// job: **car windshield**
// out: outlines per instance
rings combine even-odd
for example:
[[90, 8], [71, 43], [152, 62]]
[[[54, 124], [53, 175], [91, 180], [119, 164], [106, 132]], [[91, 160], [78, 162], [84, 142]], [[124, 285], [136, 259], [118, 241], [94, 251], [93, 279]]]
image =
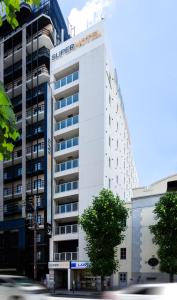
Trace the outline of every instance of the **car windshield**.
[[34, 285], [33, 281], [28, 278], [24, 277], [15, 277], [17, 278], [12, 278], [13, 282], [15, 282], [16, 285], [23, 286], [30, 286]]

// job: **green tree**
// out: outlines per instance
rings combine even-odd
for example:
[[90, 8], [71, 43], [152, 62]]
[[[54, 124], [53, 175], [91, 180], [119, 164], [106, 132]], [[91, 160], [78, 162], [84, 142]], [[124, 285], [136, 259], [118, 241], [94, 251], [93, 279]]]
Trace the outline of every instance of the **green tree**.
[[155, 204], [154, 215], [155, 213], [156, 224], [149, 226], [150, 230], [153, 235], [153, 243], [158, 246], [158, 255], [160, 262], [160, 270], [163, 272], [169, 273], [169, 281], [172, 282], [174, 281], [174, 274], [177, 274], [177, 192], [171, 192], [167, 193], [160, 198], [159, 202]]
[[86, 240], [87, 244], [86, 249], [91, 265], [91, 272], [96, 276], [101, 276], [101, 287], [103, 288], [104, 277], [109, 276], [118, 269], [119, 263], [116, 254], [116, 249], [115, 247], [119, 245], [124, 238], [124, 232], [126, 229], [126, 222], [128, 215], [128, 211], [123, 201], [120, 200], [118, 196], [114, 196], [114, 195], [111, 191], [106, 189], [102, 189], [98, 196], [94, 197], [92, 205], [85, 209], [79, 221], [82, 227], [86, 234]]
[[[19, 136], [19, 135], [16, 129], [16, 121], [11, 102], [4, 90], [2, 83], [0, 83], [0, 160], [3, 160], [4, 158], [8, 158], [13, 150], [14, 146], [14, 142]], [[4, 0], [2, 1], [0, 0], [0, 26], [2, 25], [3, 19], [3, 15], [6, 15], [6, 18], [9, 23], [12, 27], [14, 29], [19, 25], [16, 17], [16, 13], [21, 10], [20, 9], [20, 0]], [[41, 0], [27, 0], [23, 2], [25, 2], [29, 4], [39, 5], [40, 1]]]
[[[14, 29], [18, 26], [18, 22], [16, 17], [16, 13], [20, 11], [20, 0], [0, 0], [0, 26], [2, 25], [3, 21], [3, 15], [6, 15], [6, 18], [8, 22], [12, 27]], [[40, 1], [41, 0], [25, 0], [24, 2], [28, 3], [29, 4], [39, 5]]]
[[13, 143], [19, 136], [19, 134], [16, 128], [16, 120], [11, 103], [4, 90], [2, 83], [0, 83], [0, 160], [2, 160], [5, 158], [9, 158], [10, 154], [13, 150], [14, 147]]

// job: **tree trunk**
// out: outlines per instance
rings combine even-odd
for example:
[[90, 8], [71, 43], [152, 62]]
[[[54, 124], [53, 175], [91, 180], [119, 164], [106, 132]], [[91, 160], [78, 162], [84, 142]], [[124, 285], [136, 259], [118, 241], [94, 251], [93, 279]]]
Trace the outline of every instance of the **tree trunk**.
[[104, 276], [101, 276], [101, 291], [105, 290], [104, 289]]
[[174, 275], [175, 274], [171, 273], [169, 275], [169, 282], [174, 282]]

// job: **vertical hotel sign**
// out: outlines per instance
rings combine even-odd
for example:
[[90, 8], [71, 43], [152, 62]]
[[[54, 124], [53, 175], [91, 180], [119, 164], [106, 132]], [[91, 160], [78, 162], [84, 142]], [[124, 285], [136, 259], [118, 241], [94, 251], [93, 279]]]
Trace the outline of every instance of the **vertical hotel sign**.
[[60, 58], [64, 56], [63, 55], [71, 53], [72, 51], [77, 49], [83, 46], [100, 37], [101, 37], [101, 33], [98, 31], [94, 31], [82, 38], [76, 42], [71, 44], [59, 51], [53, 54], [52, 55], [52, 61], [56, 61], [55, 60]]

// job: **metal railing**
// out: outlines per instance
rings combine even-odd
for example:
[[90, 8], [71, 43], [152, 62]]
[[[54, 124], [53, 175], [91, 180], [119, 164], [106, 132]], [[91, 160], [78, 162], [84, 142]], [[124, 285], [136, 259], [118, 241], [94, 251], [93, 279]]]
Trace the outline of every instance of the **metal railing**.
[[57, 123], [56, 122], [55, 131], [60, 130], [73, 125], [77, 124], [79, 121], [79, 115], [74, 115], [76, 116], [70, 117], [61, 121]]
[[37, 106], [32, 108], [33, 109], [28, 109], [26, 112], [26, 117], [30, 117], [32, 114], [34, 116], [38, 114], [36, 113], [43, 113], [44, 111], [44, 104], [40, 104], [40, 106], [39, 104], [37, 108]]
[[30, 189], [36, 190], [38, 188], [39, 189], [43, 189], [44, 187], [44, 180], [37, 180], [39, 181], [34, 181], [31, 183], [27, 183], [26, 188], [28, 190], [32, 190]]
[[57, 101], [55, 104], [55, 110], [60, 109], [67, 106], [77, 102], [79, 101], [79, 94], [77, 93], [72, 95]]
[[79, 159], [73, 159], [75, 160], [71, 160], [64, 162], [61, 163], [56, 165], [56, 169], [55, 170], [56, 172], [60, 172], [70, 169], [78, 167], [79, 163]]
[[72, 212], [78, 211], [78, 202], [72, 202], [74, 203], [69, 203], [60, 205], [56, 207], [56, 211], [55, 211], [58, 215], [58, 213], [61, 214]]
[[[43, 65], [38, 68], [34, 69], [33, 71], [28, 73], [26, 77], [27, 82], [29, 80], [35, 79], [33, 78], [43, 73], [45, 73], [49, 74], [48, 70], [45, 65]], [[13, 87], [15, 88], [21, 85], [22, 83], [22, 77], [20, 77], [18, 78], [12, 82], [9, 83], [5, 85], [5, 88], [6, 92], [7, 92], [13, 88]]]
[[32, 152], [35, 153], [38, 151], [39, 152], [44, 150], [44, 142], [40, 142], [42, 143], [31, 145], [33, 146], [28, 146], [26, 150], [26, 154], [31, 154]]
[[63, 252], [59, 253], [54, 253], [54, 261], [64, 261], [77, 260], [78, 256], [78, 253], [76, 252]]
[[14, 194], [21, 194], [22, 192], [22, 186], [20, 185], [18, 186], [17, 186], [13, 188], [4, 188], [4, 196], [12, 195], [12, 191]]
[[56, 189], [55, 191], [56, 193], [60, 193], [72, 190], [78, 189], [78, 181], [72, 181], [74, 182], [61, 183], [63, 184], [56, 185]]
[[78, 224], [71, 224], [73, 225], [69, 225], [59, 226], [55, 228], [55, 233], [56, 235], [69, 234], [73, 234], [78, 232]]
[[[50, 32], [52, 31], [46, 28], [44, 28], [42, 29], [36, 33], [31, 37], [30, 36], [27, 40], [27, 43], [30, 43], [32, 39], [34, 40], [38, 37], [42, 35], [44, 35], [49, 36], [52, 41], [52, 43], [54, 43], [53, 36], [53, 32]], [[11, 54], [16, 51], [20, 50], [22, 47], [22, 43], [17, 44], [14, 48], [13, 50], [12, 48], [8, 50], [4, 53], [4, 58], [6, 58]]]
[[79, 71], [75, 71], [77, 72], [74, 72], [62, 78], [55, 82], [54, 89], [57, 89], [62, 87], [68, 84], [74, 82], [72, 81], [78, 80], [79, 76]]
[[69, 148], [76, 146], [79, 144], [79, 137], [74, 137], [74, 138], [63, 141], [60, 142], [56, 144], [56, 151], [59, 151]]

